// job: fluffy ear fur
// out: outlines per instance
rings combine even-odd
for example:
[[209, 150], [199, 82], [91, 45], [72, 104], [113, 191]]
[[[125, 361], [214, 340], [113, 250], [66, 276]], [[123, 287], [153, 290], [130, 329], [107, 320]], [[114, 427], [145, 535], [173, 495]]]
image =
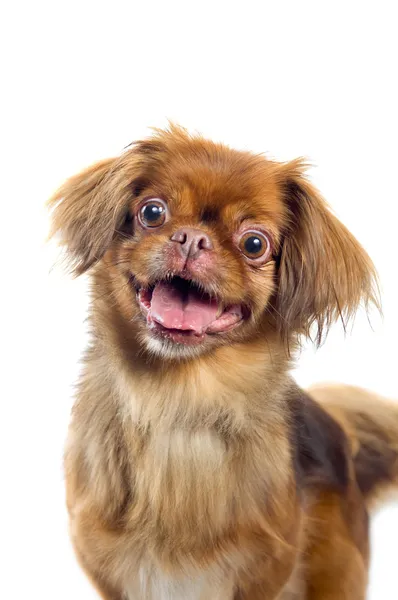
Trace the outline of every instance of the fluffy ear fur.
[[110, 244], [117, 228], [125, 216], [126, 192], [120, 179], [117, 159], [108, 159], [99, 162], [67, 180], [55, 193], [49, 201], [49, 205], [52, 210], [52, 225], [50, 236], [59, 234], [61, 243], [66, 249], [74, 273], [78, 275], [85, 271], [103, 256]]
[[293, 332], [310, 336], [312, 325], [316, 326], [316, 342], [320, 344], [324, 334], [335, 320], [341, 317], [344, 327], [354, 314], [362, 301], [366, 307], [372, 303], [378, 307], [377, 276], [373, 264], [365, 251], [349, 231], [330, 211], [327, 205], [316, 190], [303, 175], [305, 166], [299, 159], [284, 166], [284, 187], [290, 218], [279, 255], [278, 286], [275, 307], [281, 317], [280, 324], [283, 334], [287, 337]]

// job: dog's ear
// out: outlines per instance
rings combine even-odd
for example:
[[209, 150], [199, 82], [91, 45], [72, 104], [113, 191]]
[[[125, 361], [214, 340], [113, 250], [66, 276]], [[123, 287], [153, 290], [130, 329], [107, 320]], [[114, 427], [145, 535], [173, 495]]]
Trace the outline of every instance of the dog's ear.
[[107, 159], [97, 163], [67, 180], [55, 193], [49, 201], [49, 206], [52, 210], [52, 225], [50, 236], [57, 234], [60, 238], [60, 244], [65, 247], [70, 264], [75, 274], [79, 275], [84, 272], [102, 257], [109, 246], [118, 227], [125, 215], [126, 191], [122, 189], [118, 177], [117, 159]]
[[362, 302], [366, 306], [373, 303], [379, 308], [378, 297], [377, 276], [373, 265], [368, 255], [358, 242], [342, 223], [331, 213], [327, 205], [318, 192], [303, 175], [304, 165], [302, 161], [296, 160], [283, 166], [281, 182], [288, 213], [288, 222], [278, 258], [277, 289], [275, 300], [276, 314], [280, 316], [280, 328], [286, 339], [293, 332], [310, 336], [313, 332], [312, 325], [316, 327], [316, 340], [319, 344], [332, 323], [340, 317], [345, 326]]

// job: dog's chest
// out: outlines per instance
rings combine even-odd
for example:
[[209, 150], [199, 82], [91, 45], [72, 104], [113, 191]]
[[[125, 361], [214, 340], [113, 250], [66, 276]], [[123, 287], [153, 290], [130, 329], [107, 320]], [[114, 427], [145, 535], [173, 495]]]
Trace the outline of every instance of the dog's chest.
[[234, 493], [233, 482], [235, 478], [231, 466], [230, 452], [225, 441], [220, 435], [209, 429], [194, 431], [187, 431], [182, 429], [167, 431], [158, 431], [148, 439], [137, 463], [137, 474], [135, 486], [135, 494], [141, 505], [146, 506], [150, 515], [168, 531], [170, 544], [174, 535], [185, 535], [184, 530], [199, 533], [197, 526], [207, 529], [210, 525], [215, 531], [221, 528], [228, 515], [228, 506]]
[[173, 577], [157, 568], [141, 567], [137, 577], [129, 585], [126, 590], [126, 600], [232, 600], [234, 592], [234, 588], [232, 580], [229, 581], [225, 578], [220, 578], [220, 573], [212, 572], [194, 573], [187, 575]]
[[[235, 478], [230, 468], [231, 458], [227, 444], [217, 433], [207, 429], [192, 431], [179, 430], [159, 431], [147, 441], [137, 465], [135, 493], [136, 504], [141, 507], [135, 534], [138, 545], [132, 544], [132, 562], [136, 564], [136, 568], [125, 581], [126, 596], [128, 600], [233, 600], [233, 585], [226, 575], [231, 549], [220, 551], [216, 563], [209, 553], [214, 546], [223, 540], [234, 519], [231, 510], [232, 498], [236, 491]], [[134, 555], [138, 547], [138, 562]], [[152, 552], [147, 551], [148, 542]]]

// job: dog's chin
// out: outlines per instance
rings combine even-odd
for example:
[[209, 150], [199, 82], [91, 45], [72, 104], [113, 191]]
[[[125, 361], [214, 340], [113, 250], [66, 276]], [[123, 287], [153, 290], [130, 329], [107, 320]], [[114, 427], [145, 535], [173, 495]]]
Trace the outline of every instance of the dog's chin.
[[184, 361], [196, 359], [205, 354], [215, 347], [215, 344], [208, 344], [204, 342], [200, 344], [194, 345], [179, 344], [169, 339], [154, 336], [152, 332], [146, 331], [140, 336], [142, 345], [150, 356], [166, 361]]
[[215, 347], [222, 344], [231, 339], [231, 332], [239, 331], [250, 316], [250, 312], [245, 304], [224, 302], [220, 297], [210, 293], [203, 284], [179, 277], [172, 277], [167, 279], [156, 281], [150, 286], [141, 286], [135, 281], [135, 289], [137, 301], [142, 317], [143, 326], [140, 337], [150, 354], [167, 359], [179, 360], [197, 357]]

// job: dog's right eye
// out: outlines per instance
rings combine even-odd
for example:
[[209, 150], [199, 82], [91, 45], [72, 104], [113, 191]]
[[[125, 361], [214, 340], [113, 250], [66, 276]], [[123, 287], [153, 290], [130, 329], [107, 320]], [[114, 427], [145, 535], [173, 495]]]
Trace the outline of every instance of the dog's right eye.
[[139, 221], [143, 227], [148, 228], [154, 228], [159, 227], [165, 223], [167, 216], [167, 207], [164, 201], [158, 198], [154, 198], [149, 200], [142, 205], [139, 211], [138, 215]]

